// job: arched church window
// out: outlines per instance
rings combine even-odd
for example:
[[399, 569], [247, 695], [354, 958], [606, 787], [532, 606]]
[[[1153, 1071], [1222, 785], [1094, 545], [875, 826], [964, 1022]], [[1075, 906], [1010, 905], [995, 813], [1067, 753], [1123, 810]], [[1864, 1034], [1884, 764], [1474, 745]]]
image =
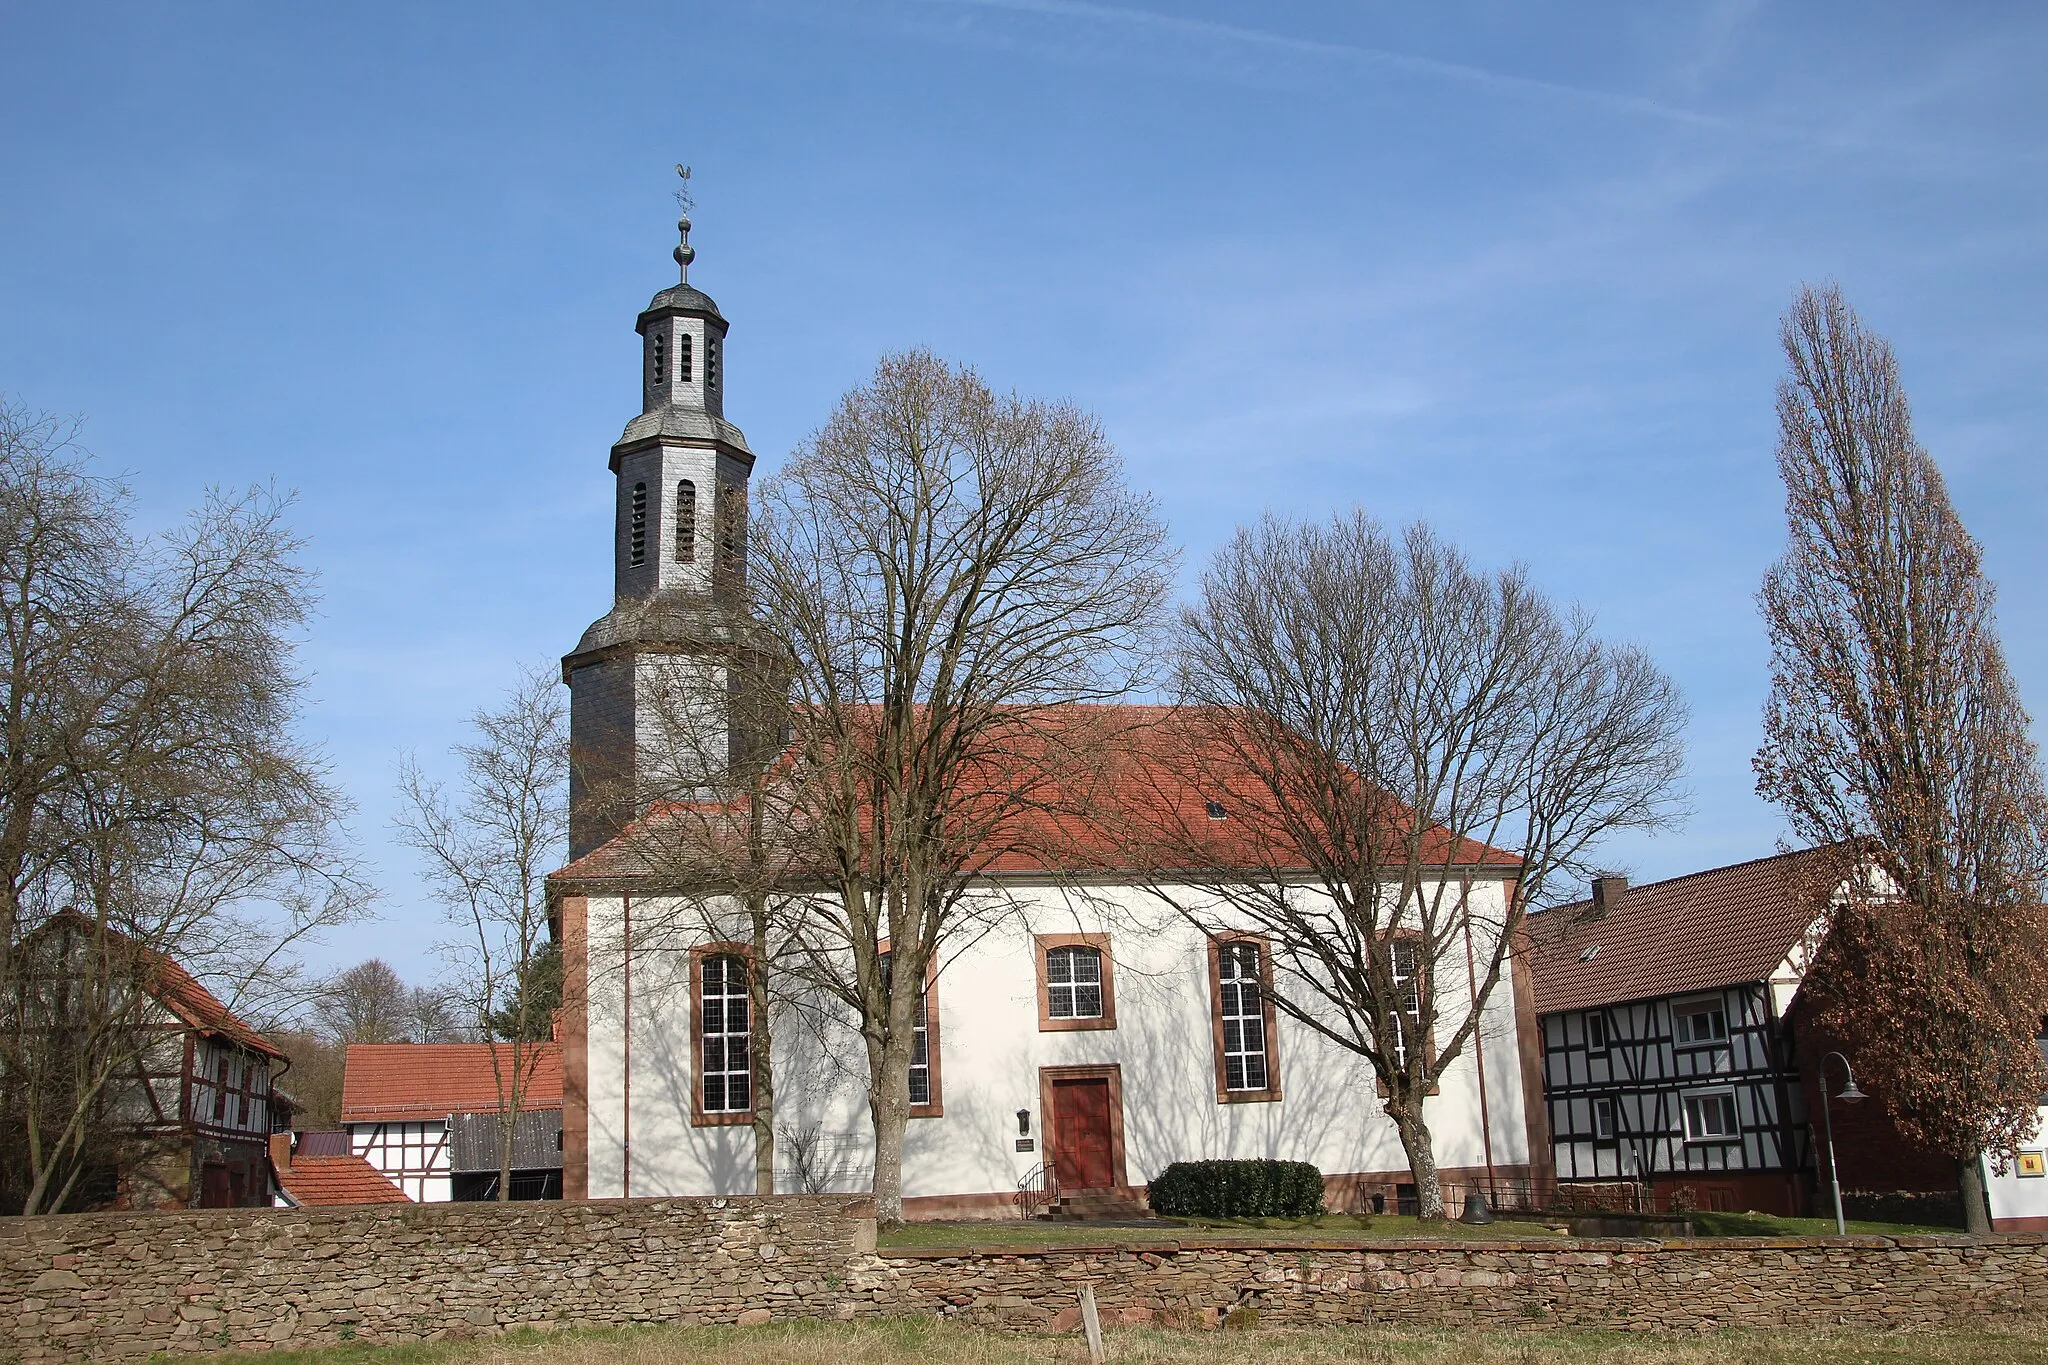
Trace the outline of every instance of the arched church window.
[[646, 526], [647, 516], [647, 485], [643, 482], [634, 484], [631, 495], [629, 525], [630, 565], [641, 566], [645, 561]]
[[696, 534], [696, 492], [693, 481], [683, 480], [678, 483], [675, 516], [675, 560], [679, 563], [691, 563], [695, 562]]
[[665, 346], [665, 338], [658, 333], [652, 338], [651, 367], [652, 382], [658, 386], [666, 379]]
[[692, 337], [687, 332], [678, 336], [678, 356], [679, 380], [686, 383], [692, 381]]

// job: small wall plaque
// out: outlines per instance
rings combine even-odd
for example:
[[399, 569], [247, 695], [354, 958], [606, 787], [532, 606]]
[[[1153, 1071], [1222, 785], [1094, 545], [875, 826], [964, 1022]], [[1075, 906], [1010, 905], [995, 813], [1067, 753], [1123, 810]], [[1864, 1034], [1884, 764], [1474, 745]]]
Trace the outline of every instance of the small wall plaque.
[[2016, 1153], [2017, 1175], [2023, 1178], [2036, 1178], [2048, 1176], [2048, 1155], [2039, 1150], [2023, 1150]]
[[[1015, 1144], [1015, 1150], [1019, 1152], [1031, 1152], [1035, 1150], [1035, 1140], [1030, 1138], [1018, 1138]], [[2040, 1154], [2034, 1154], [2038, 1160]]]

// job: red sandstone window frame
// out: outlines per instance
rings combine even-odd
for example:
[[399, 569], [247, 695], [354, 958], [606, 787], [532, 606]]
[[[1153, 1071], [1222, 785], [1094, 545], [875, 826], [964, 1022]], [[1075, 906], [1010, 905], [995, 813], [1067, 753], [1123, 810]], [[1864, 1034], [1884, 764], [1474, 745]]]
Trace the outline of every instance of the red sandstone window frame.
[[[1109, 935], [1104, 933], [1034, 934], [1033, 943], [1037, 983], [1038, 1029], [1043, 1032], [1114, 1030], [1117, 1026], [1113, 959]], [[1051, 1013], [1047, 956], [1051, 950], [1067, 947], [1087, 947], [1097, 951], [1100, 963], [1102, 1006], [1100, 1016], [1055, 1018]]]
[[[1251, 933], [1225, 933], [1208, 936], [1207, 944], [1210, 990], [1209, 1001], [1217, 1103], [1222, 1104], [1279, 1102], [1282, 1096], [1273, 986], [1273, 960], [1269, 940]], [[1250, 944], [1256, 948], [1259, 958], [1258, 986], [1263, 1023], [1264, 1048], [1267, 1085], [1259, 1089], [1233, 1089], [1228, 1088], [1223, 1014], [1221, 960], [1223, 947], [1232, 944]]]
[[750, 998], [748, 1044], [749, 1105], [745, 1110], [707, 1111], [703, 1104], [703, 963], [708, 957], [735, 956], [745, 961], [750, 986], [756, 966], [751, 945], [737, 942], [714, 942], [695, 946], [690, 951], [689, 986], [691, 1055], [690, 1066], [691, 1126], [696, 1127], [736, 1126], [753, 1123], [759, 1091], [758, 1058], [755, 1054], [755, 1045], [759, 1035]]
[[[938, 973], [936, 961], [927, 961], [923, 997], [924, 1006], [929, 1100], [923, 1104], [911, 1103], [907, 1116], [913, 1119], [944, 1117], [941, 1060], [941, 1036], [939, 999], [936, 985]], [[892, 951], [890, 940], [884, 939], [878, 946], [878, 955], [887, 959]]]

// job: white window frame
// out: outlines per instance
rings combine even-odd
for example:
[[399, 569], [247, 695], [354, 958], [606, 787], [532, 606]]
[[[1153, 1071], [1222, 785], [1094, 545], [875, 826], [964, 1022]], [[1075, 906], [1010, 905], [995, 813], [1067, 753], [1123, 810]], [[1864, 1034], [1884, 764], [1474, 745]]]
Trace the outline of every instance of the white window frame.
[[[730, 951], [707, 954], [700, 963], [698, 996], [700, 1053], [700, 1105], [705, 1114], [746, 1114], [754, 1108], [751, 1066], [752, 1018], [749, 985], [750, 965], [742, 955]], [[747, 1027], [736, 1030], [729, 1028], [733, 1004], [737, 1001]], [[720, 1103], [711, 1104], [711, 1083], [715, 1077], [719, 1081]], [[715, 1038], [718, 1044], [720, 1065], [712, 1067], [710, 1053]], [[712, 994], [713, 965], [717, 963], [718, 991]], [[741, 1103], [733, 1103], [734, 1080], [739, 1082]], [[735, 1039], [738, 1045], [739, 1065], [732, 1064]], [[730, 964], [738, 964], [737, 989]], [[717, 1010], [708, 1007], [716, 1000]]]
[[[1741, 1122], [1735, 1090], [1731, 1086], [1687, 1092], [1680, 1098], [1687, 1143], [1723, 1143], [1739, 1141], [1741, 1137]], [[1726, 1132], [1704, 1132], [1699, 1129], [1705, 1125], [1695, 1125], [1696, 1105], [1703, 1105], [1708, 1101], [1725, 1101], [1725, 1113], [1732, 1127]]]
[[[1679, 1048], [1726, 1047], [1729, 1041], [1725, 1002], [1722, 997], [1716, 995], [1691, 997], [1672, 1002], [1671, 1008], [1674, 1045]], [[1694, 1036], [1690, 1021], [1710, 1012], [1717, 1023], [1719, 1033], [1706, 1037]]]
[[[1045, 949], [1047, 1017], [1054, 1020], [1099, 1019], [1105, 1017], [1104, 966], [1102, 949], [1090, 945], [1068, 944]], [[1092, 987], [1094, 995], [1093, 1009], [1083, 1012], [1083, 990]], [[1084, 979], [1083, 964], [1092, 966], [1093, 977]]]
[[[929, 1039], [929, 990], [920, 990], [913, 1017], [913, 1046], [908, 1078], [909, 1101], [913, 1108], [926, 1108], [933, 1104]], [[879, 957], [884, 993], [891, 991], [893, 953], [883, 953]]]
[[[1589, 1011], [1584, 1018], [1586, 1045], [1589, 1053], [1607, 1052], [1610, 1042], [1605, 1015], [1597, 1011]], [[1594, 1038], [1594, 1032], [1597, 1026], [1599, 1035], [1598, 1042]]]
[[[1613, 1142], [1617, 1140], [1617, 1100], [1611, 1096], [1596, 1096], [1591, 1101], [1594, 1138], [1597, 1143]], [[1603, 1128], [1603, 1113], [1606, 1121]]]
[[1225, 1087], [1227, 1092], [1264, 1092], [1272, 1089], [1262, 980], [1264, 967], [1263, 950], [1257, 942], [1233, 938], [1217, 945], [1218, 1006], [1223, 1044]]

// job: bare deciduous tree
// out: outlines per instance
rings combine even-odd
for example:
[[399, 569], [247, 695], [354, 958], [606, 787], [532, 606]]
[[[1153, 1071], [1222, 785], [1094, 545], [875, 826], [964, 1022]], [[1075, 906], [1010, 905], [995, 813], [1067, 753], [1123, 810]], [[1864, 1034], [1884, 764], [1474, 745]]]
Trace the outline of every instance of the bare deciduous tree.
[[1789, 372], [1779, 385], [1779, 466], [1787, 491], [1788, 549], [1765, 579], [1759, 601], [1773, 644], [1773, 681], [1756, 768], [1759, 793], [1777, 803], [1800, 838], [1841, 850], [1824, 891], [1840, 887], [1815, 988], [1823, 1018], [1840, 1036], [1856, 1038], [1864, 1077], [1905, 1133], [1957, 1158], [1969, 1228], [1989, 1231], [1980, 1170], [1983, 1153], [2008, 1151], [2033, 1125], [2044, 1072], [2034, 1038], [2048, 1007], [2042, 895], [2048, 876], [2048, 807], [2027, 715], [2003, 660], [1979, 548], [1960, 524], [1934, 461], [1916, 440], [1894, 355], [1831, 287], [1803, 290], [1781, 326]]
[[323, 1032], [340, 1045], [394, 1043], [409, 1038], [407, 989], [395, 970], [381, 959], [370, 959], [335, 975], [312, 1004], [311, 1014]]
[[511, 690], [501, 708], [476, 712], [470, 721], [476, 739], [453, 750], [463, 766], [458, 793], [453, 797], [409, 758], [401, 765], [400, 787], [405, 809], [396, 822], [400, 838], [424, 857], [428, 885], [464, 936], [448, 944], [465, 1013], [483, 1028], [499, 1015], [501, 1001], [511, 1005], [507, 1042], [490, 1050], [500, 1108], [499, 1201], [509, 1200], [515, 1127], [541, 1053], [535, 1037], [545, 1038], [545, 1022], [533, 1017], [543, 997], [526, 986], [550, 936], [544, 878], [566, 847], [569, 756], [565, 708], [553, 677], [533, 671]]
[[[93, 475], [62, 423], [0, 407], [0, 982], [7, 986], [8, 1017], [0, 1038], [0, 1082], [11, 1151], [24, 1153], [22, 1207], [31, 1212], [61, 1207], [121, 1106], [106, 1102], [109, 1081], [133, 1068], [150, 1035], [130, 1026], [153, 963], [167, 956], [206, 981], [234, 1008], [273, 1018], [301, 1002], [307, 985], [292, 954], [303, 937], [358, 913], [368, 897], [352, 861], [333, 841], [342, 805], [317, 758], [289, 733], [304, 683], [291, 670], [293, 639], [313, 605], [313, 584], [283, 519], [287, 501], [258, 489], [233, 497], [212, 493], [182, 527], [148, 540], [128, 531], [126, 488]], [[62, 958], [88, 978], [74, 983], [31, 968], [24, 955], [56, 913], [69, 906], [95, 928], [96, 942]]]
[[[1150, 866], [1155, 889], [1206, 932], [1252, 932], [1268, 941], [1276, 969], [1274, 1002], [1292, 1018], [1369, 1061], [1408, 1158], [1424, 1218], [1444, 1216], [1426, 1100], [1480, 1028], [1485, 1004], [1511, 965], [1527, 912], [1591, 871], [1590, 853], [1602, 836], [1624, 829], [1655, 829], [1671, 821], [1685, 711], [1675, 687], [1639, 649], [1601, 642], [1584, 616], [1557, 612], [1518, 567], [1487, 575], [1422, 524], [1396, 539], [1359, 512], [1317, 525], [1267, 519], [1220, 550], [1203, 578], [1201, 602], [1184, 610], [1177, 639], [1178, 692], [1185, 709], [1146, 744], [1179, 746], [1171, 771], [1198, 774], [1227, 816], [1160, 799], [1122, 823], [1127, 835], [1151, 842], [1133, 861]], [[1500, 902], [1470, 894], [1472, 873], [1511, 880]]]
[[774, 785], [790, 859], [829, 888], [806, 905], [807, 970], [857, 1018], [867, 1062], [878, 1218], [901, 1220], [901, 1164], [916, 1013], [930, 968], [986, 906], [968, 892], [1043, 787], [1034, 774], [1065, 762], [1074, 728], [1042, 724], [1050, 707], [1126, 696], [1146, 665], [1145, 635], [1167, 595], [1171, 554], [1151, 500], [1125, 488], [1120, 464], [1095, 419], [1073, 406], [995, 395], [975, 373], [918, 351], [885, 358], [763, 490], [751, 561], [752, 603], [789, 669], [793, 742], [788, 780]]

